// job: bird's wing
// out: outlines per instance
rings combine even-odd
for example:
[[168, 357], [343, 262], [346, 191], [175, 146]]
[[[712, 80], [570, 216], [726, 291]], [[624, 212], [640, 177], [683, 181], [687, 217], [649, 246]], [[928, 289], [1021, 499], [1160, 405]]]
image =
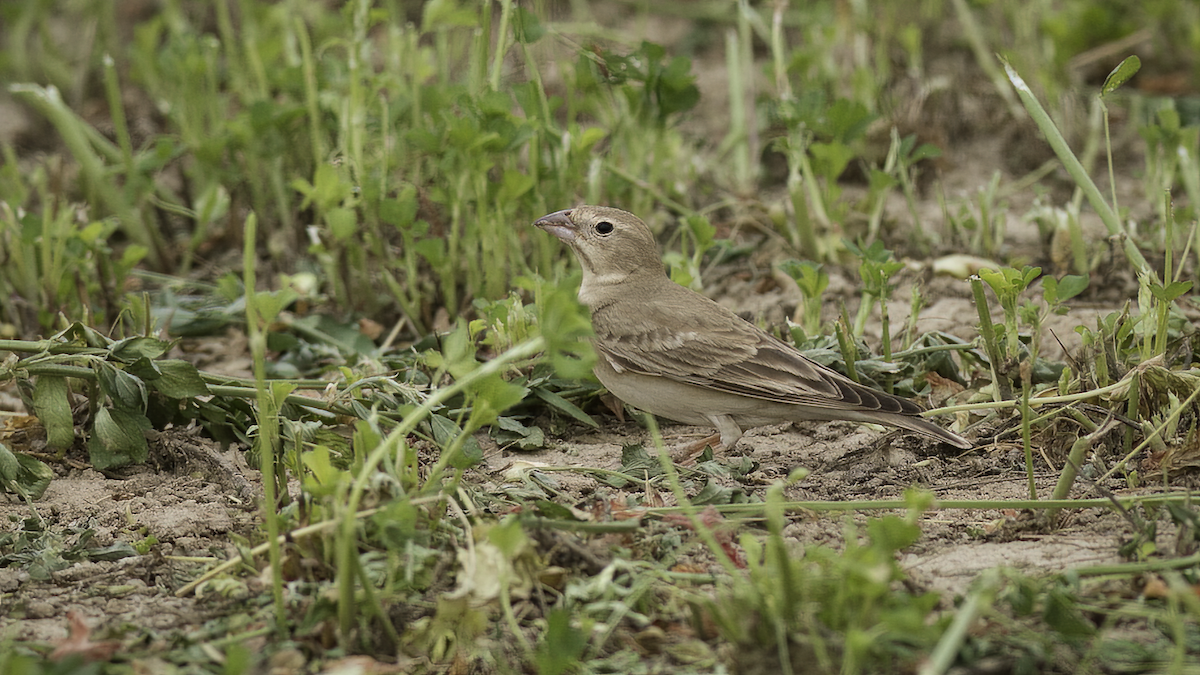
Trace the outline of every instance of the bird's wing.
[[709, 299], [672, 284], [684, 294], [667, 289], [652, 302], [642, 304], [637, 311], [620, 311], [623, 321], [612, 321], [603, 316], [593, 317], [597, 355], [617, 370], [664, 377], [696, 386], [769, 401], [833, 409], [874, 411], [915, 415], [921, 409], [912, 402], [871, 390], [805, 357], [798, 350], [774, 338]]

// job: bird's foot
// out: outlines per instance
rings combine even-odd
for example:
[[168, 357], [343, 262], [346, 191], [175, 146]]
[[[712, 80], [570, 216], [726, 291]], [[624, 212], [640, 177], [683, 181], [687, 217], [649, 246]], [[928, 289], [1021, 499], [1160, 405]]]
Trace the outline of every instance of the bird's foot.
[[724, 446], [720, 443], [721, 435], [717, 433], [683, 445], [674, 450], [671, 455], [674, 462], [683, 465], [695, 465], [696, 459], [706, 448], [711, 447], [714, 451], [723, 450]]

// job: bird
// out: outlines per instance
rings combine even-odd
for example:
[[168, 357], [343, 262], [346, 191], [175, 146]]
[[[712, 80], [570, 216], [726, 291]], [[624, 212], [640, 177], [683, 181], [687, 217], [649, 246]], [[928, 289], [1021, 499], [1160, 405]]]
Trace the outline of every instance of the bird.
[[922, 408], [912, 401], [867, 387], [806, 357], [797, 348], [778, 339], [705, 296], [672, 281], [666, 274], [653, 233], [641, 219], [629, 212], [605, 206], [583, 205], [542, 216], [533, 224], [571, 247], [583, 271], [577, 298], [590, 311], [596, 360], [594, 375], [611, 394], [636, 409], [689, 425], [715, 428], [722, 449], [732, 450], [746, 429], [784, 422], [847, 420], [898, 427], [964, 449], [975, 447], [970, 441], [920, 416]]

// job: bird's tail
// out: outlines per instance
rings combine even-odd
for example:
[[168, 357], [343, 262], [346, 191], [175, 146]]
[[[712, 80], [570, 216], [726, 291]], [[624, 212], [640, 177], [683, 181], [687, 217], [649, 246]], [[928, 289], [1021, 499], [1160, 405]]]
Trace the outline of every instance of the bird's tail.
[[932, 421], [914, 414], [894, 413], [887, 413], [878, 411], [862, 412], [840, 411], [838, 418], [898, 427], [920, 434], [938, 441], [947, 443], [963, 449], [969, 449], [975, 447], [974, 443], [959, 435], [941, 427]]
[[968, 449], [975, 447], [975, 444], [960, 435], [950, 431], [923, 417], [902, 415], [890, 416], [886, 423], [918, 433], [930, 438], [953, 445], [959, 448]]

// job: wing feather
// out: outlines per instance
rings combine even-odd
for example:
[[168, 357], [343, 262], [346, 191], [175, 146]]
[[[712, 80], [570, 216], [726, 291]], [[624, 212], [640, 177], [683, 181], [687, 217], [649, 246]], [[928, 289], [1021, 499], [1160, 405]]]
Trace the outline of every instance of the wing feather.
[[[912, 415], [921, 411], [913, 402], [867, 388], [812, 360], [710, 300], [669, 282], [653, 301], [632, 311], [618, 302], [596, 309], [593, 318], [596, 352], [616, 370], [664, 377], [696, 386], [768, 401], [840, 410], [874, 411]], [[618, 323], [603, 315], [609, 311], [627, 319]], [[678, 326], [680, 317], [687, 317], [688, 326]]]

